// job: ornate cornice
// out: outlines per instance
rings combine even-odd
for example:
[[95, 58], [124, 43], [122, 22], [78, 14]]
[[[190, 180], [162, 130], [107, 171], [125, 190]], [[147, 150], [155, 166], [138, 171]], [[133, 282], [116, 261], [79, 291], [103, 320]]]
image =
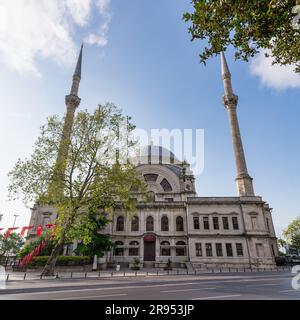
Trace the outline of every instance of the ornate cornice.
[[234, 95], [229, 96], [227, 95], [223, 96], [223, 102], [227, 110], [228, 109], [236, 109], [238, 104], [238, 96], [233, 94]]
[[65, 99], [65, 101], [67, 108], [69, 108], [73, 110], [77, 109], [80, 104], [81, 100], [78, 96], [74, 95], [70, 94], [72, 95], [67, 95]]

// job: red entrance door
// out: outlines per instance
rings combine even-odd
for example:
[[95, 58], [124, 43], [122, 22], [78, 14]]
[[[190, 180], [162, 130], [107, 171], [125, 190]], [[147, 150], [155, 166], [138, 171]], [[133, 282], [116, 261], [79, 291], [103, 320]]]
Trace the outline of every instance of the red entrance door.
[[144, 261], [155, 261], [155, 252], [156, 247], [155, 242], [156, 244], [156, 239], [154, 235], [146, 235], [144, 239]]

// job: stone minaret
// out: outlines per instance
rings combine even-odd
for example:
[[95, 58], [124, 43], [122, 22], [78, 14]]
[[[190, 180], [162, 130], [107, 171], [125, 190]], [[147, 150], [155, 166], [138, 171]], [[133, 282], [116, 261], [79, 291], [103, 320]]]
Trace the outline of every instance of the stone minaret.
[[83, 46], [82, 44], [76, 68], [73, 77], [72, 87], [69, 95], [66, 96], [65, 101], [67, 112], [65, 118], [62, 135], [59, 147], [58, 155], [54, 170], [52, 182], [49, 187], [49, 192], [59, 197], [63, 195], [63, 190], [62, 181], [67, 165], [68, 151], [69, 149], [71, 136], [75, 113], [76, 110], [80, 104], [81, 100], [78, 96], [80, 80], [81, 80], [82, 58], [83, 50]]
[[223, 100], [226, 108], [228, 112], [229, 119], [232, 138], [233, 142], [234, 152], [237, 170], [237, 177], [236, 179], [238, 192], [239, 196], [254, 196], [254, 191], [252, 181], [253, 180], [250, 176], [248, 172], [241, 136], [239, 126], [237, 114], [238, 97], [233, 92], [231, 80], [231, 76], [224, 53], [222, 51], [221, 55], [222, 73], [225, 94]]

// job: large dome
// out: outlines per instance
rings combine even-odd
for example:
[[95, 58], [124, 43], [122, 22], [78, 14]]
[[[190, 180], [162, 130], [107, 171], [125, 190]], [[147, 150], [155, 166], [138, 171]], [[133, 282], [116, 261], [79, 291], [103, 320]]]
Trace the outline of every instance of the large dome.
[[162, 164], [166, 165], [171, 164], [181, 164], [181, 163], [176, 157], [173, 152], [161, 146], [149, 145], [141, 148], [140, 149], [137, 156], [137, 162], [141, 164]]

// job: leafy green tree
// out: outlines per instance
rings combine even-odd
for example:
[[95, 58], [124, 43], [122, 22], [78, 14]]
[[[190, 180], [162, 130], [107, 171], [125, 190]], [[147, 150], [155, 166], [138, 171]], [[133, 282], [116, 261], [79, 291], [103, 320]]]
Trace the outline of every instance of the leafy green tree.
[[119, 164], [116, 160], [117, 151], [111, 157], [111, 150], [115, 150], [117, 143], [120, 151], [134, 147], [134, 142], [129, 136], [124, 146], [119, 140], [119, 131], [121, 122], [127, 121], [127, 128], [130, 133], [135, 127], [129, 120], [124, 117], [119, 109], [112, 104], [107, 104], [97, 108], [92, 115], [87, 111], [80, 112], [75, 116], [67, 160], [64, 165], [65, 169], [58, 187], [63, 190], [62, 196], [57, 197], [58, 193], [51, 187], [49, 192], [49, 186], [53, 181], [54, 172], [63, 128], [64, 121], [56, 116], [49, 118], [47, 124], [41, 128], [41, 133], [34, 147], [33, 153], [30, 159], [19, 160], [9, 175], [11, 182], [9, 186], [9, 193], [10, 199], [22, 198], [25, 203], [51, 206], [55, 208], [58, 217], [56, 221], [55, 238], [56, 243], [49, 259], [43, 271], [43, 275], [53, 275], [57, 259], [65, 243], [69, 243], [82, 238], [85, 244], [91, 243], [92, 239], [91, 233], [86, 233], [86, 212], [92, 202], [96, 211], [112, 213], [116, 207], [120, 207], [131, 212], [135, 212], [135, 202], [131, 197], [131, 188], [138, 188], [144, 194], [145, 183], [137, 172], [132, 164]]
[[283, 236], [289, 241], [291, 241], [293, 236], [300, 233], [300, 217], [298, 217], [289, 224], [287, 228], [283, 231]]
[[192, 24], [189, 30], [193, 40], [206, 40], [206, 45], [200, 55], [201, 62], [205, 64], [208, 59], [221, 52], [231, 45], [235, 48], [235, 55], [236, 59], [242, 59], [246, 61], [263, 49], [273, 57], [273, 63], [283, 65], [296, 64], [295, 72], [300, 73], [300, 28], [297, 28], [292, 22], [297, 23], [299, 22], [296, 10], [300, 4], [299, 0], [233, 0], [191, 0], [194, 7], [194, 13], [184, 13], [184, 20]]
[[292, 235], [291, 240], [291, 244], [299, 253], [300, 251], [300, 231], [297, 233]]
[[22, 236], [18, 234], [14, 233], [12, 233], [7, 237], [5, 237], [5, 235], [0, 234], [0, 258], [1, 260], [7, 256], [8, 254], [17, 255], [24, 244], [24, 240]]
[[75, 251], [75, 254], [83, 256], [87, 256], [94, 257], [94, 255], [101, 257], [103, 257], [104, 253], [110, 250], [113, 244], [109, 239], [107, 235], [100, 233], [109, 222], [109, 220], [105, 213], [101, 212], [97, 206], [93, 206], [89, 205], [88, 214], [85, 216], [83, 225], [85, 227], [81, 230], [83, 238], [82, 242], [80, 243]]

